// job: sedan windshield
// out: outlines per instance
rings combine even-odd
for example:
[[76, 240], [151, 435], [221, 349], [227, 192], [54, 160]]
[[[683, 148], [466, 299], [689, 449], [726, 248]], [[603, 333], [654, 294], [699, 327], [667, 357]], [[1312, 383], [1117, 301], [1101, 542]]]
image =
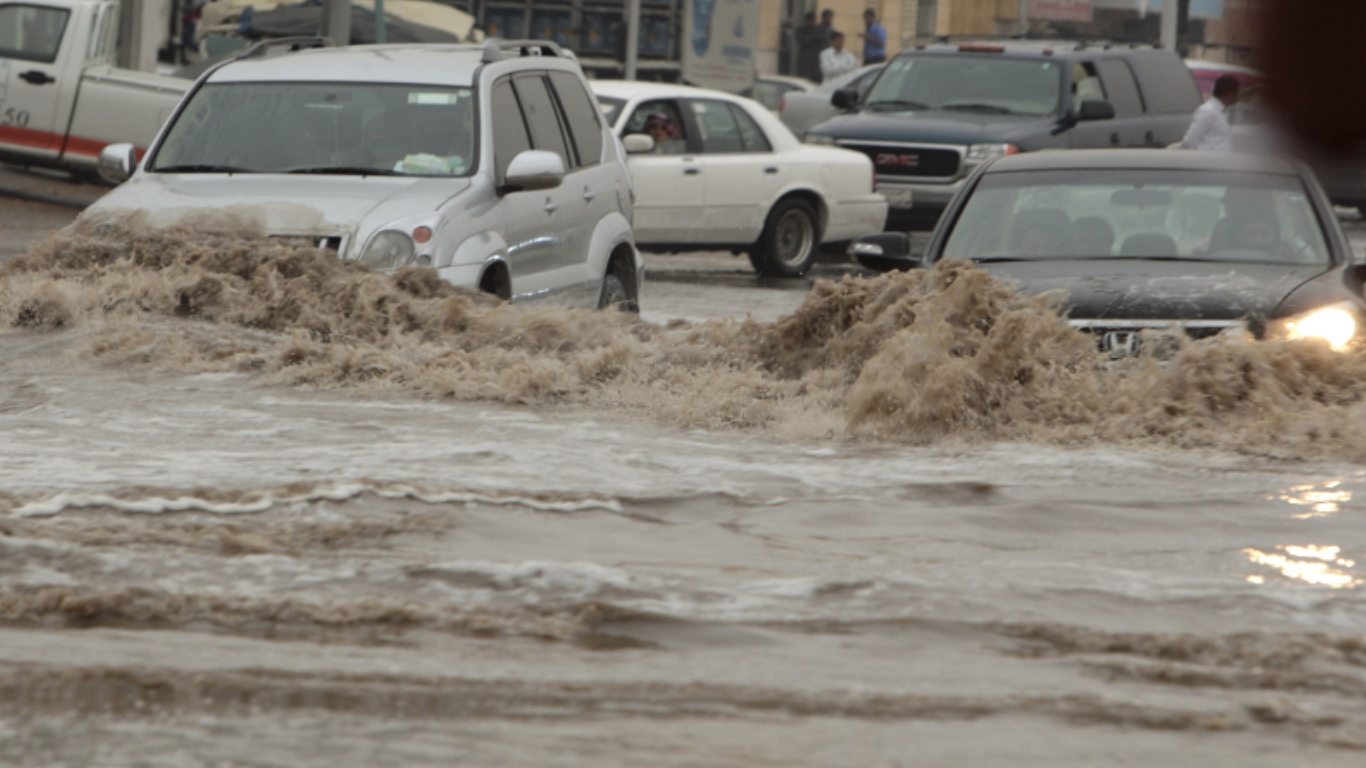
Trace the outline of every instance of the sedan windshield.
[[1275, 263], [1324, 265], [1330, 262], [1323, 231], [1301, 182], [1297, 177], [1213, 172], [1113, 170], [1109, 171], [1050, 171], [989, 174], [983, 177], [952, 229], [941, 258], [960, 258], [984, 261], [1083, 259], [1140, 259]]
[[353, 175], [465, 176], [473, 172], [476, 148], [472, 89], [399, 84], [266, 82], [254, 83], [207, 84], [198, 90], [170, 129], [151, 167], [152, 172], [287, 173]]
[[1043, 116], [1054, 114], [1059, 109], [1062, 69], [1056, 62], [1008, 58], [999, 56], [937, 55], [900, 56], [889, 64], [868, 95], [865, 104], [870, 111], [939, 110], [987, 114]]

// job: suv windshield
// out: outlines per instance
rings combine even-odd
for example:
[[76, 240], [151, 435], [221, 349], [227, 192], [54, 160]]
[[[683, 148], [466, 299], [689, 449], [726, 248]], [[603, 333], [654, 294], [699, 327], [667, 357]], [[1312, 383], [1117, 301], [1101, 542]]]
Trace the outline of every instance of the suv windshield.
[[266, 83], [207, 84], [198, 90], [172, 126], [156, 156], [152, 172], [307, 173], [350, 175], [466, 176], [474, 170], [475, 156], [474, 97], [471, 88], [369, 83]]
[[1297, 177], [1194, 171], [1105, 171], [1050, 171], [989, 174], [982, 178], [952, 230], [941, 258], [961, 258], [988, 261], [1116, 258], [1327, 265], [1329, 259], [1324, 235], [1304, 188]]
[[1062, 69], [1058, 62], [988, 56], [935, 54], [903, 56], [891, 61], [864, 101], [871, 111], [922, 110], [942, 110], [989, 114], [1045, 116], [1057, 113], [1060, 104]]

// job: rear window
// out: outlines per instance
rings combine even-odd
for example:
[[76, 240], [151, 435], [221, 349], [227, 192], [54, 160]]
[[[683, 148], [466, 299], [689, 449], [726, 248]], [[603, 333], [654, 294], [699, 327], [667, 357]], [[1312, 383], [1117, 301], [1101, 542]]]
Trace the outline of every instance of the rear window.
[[1136, 75], [1149, 111], [1157, 114], [1191, 113], [1201, 105], [1201, 96], [1193, 78], [1184, 63], [1173, 54], [1159, 53], [1150, 53], [1131, 57], [1129, 61]]
[[1032, 260], [1132, 258], [1327, 265], [1329, 256], [1321, 226], [1300, 180], [1296, 177], [1241, 173], [1108, 170], [1104, 171], [1028, 172], [989, 174], [982, 179], [952, 230], [941, 258]]

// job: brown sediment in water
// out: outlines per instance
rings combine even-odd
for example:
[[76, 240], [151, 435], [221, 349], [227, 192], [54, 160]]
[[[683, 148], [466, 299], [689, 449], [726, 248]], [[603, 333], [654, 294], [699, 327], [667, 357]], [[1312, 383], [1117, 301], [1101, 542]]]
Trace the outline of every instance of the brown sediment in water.
[[0, 324], [30, 331], [85, 326], [85, 352], [108, 362], [148, 364], [183, 371], [246, 371], [264, 383], [528, 404], [574, 404], [690, 427], [762, 429], [789, 436], [912, 442], [1005, 440], [1079, 445], [1116, 443], [1230, 450], [1260, 455], [1366, 461], [1366, 354], [1332, 352], [1323, 344], [1226, 338], [1176, 343], [1179, 348], [1167, 365], [1148, 358], [1107, 366], [1087, 336], [1066, 325], [1055, 297], [1025, 296], [965, 262], [945, 262], [930, 270], [818, 283], [796, 313], [772, 323], [729, 321], [659, 326], [619, 313], [556, 308], [522, 309], [442, 283], [431, 270], [409, 269], [387, 276], [307, 247], [246, 235], [216, 235], [184, 230], [117, 229], [98, 238], [75, 230], [57, 235], [0, 270]]

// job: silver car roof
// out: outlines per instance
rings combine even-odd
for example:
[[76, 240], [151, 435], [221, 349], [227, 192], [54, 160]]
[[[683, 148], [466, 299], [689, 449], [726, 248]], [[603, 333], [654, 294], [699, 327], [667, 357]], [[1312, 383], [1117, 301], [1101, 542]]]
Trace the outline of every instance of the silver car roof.
[[[213, 73], [207, 82], [216, 83], [249, 82], [354, 82], [405, 83], [430, 85], [467, 86], [474, 84], [475, 74], [483, 64], [484, 46], [464, 44], [406, 44], [402, 45], [374, 45], [316, 48], [273, 57], [249, 58], [227, 64]], [[572, 59], [549, 56], [506, 57], [493, 65], [510, 71], [528, 66], [577, 72], [579, 67]]]

